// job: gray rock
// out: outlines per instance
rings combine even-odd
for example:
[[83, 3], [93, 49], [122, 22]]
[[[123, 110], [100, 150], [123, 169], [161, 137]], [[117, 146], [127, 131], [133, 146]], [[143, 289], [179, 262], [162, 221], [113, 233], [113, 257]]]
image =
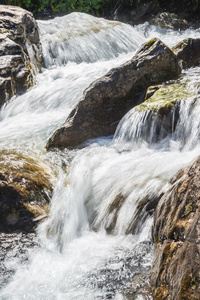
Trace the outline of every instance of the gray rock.
[[133, 107], [140, 102], [141, 94], [144, 98], [145, 91], [148, 86], [158, 84], [168, 80], [176, 78], [180, 74], [181, 70], [178, 59], [170, 49], [158, 39], [153, 39], [141, 47], [133, 58], [119, 67], [113, 69], [105, 75], [90, 85], [85, 91], [83, 97], [71, 113], [62, 127], [55, 132], [48, 142], [47, 149], [54, 147], [62, 148], [65, 147], [74, 147], [89, 139], [101, 136], [107, 136], [114, 133], [118, 123], [123, 116]]
[[23, 47], [24, 52], [26, 53], [34, 65], [39, 69], [40, 69], [43, 62], [41, 47], [39, 36], [38, 27], [36, 22], [31, 12], [25, 10], [19, 7], [13, 6], [0, 5], [0, 33], [4, 33], [7, 37]]
[[154, 24], [159, 26], [163, 28], [172, 29], [185, 29], [189, 27], [187, 20], [179, 18], [175, 13], [163, 12], [159, 14], [154, 18], [153, 17], [153, 22]]
[[198, 66], [200, 65], [200, 38], [195, 39], [191, 38], [187, 38], [180, 42], [175, 46], [172, 49], [172, 51], [176, 54], [179, 59], [184, 61], [185, 65], [186, 69], [187, 68]]
[[0, 93], [0, 107], [11, 97], [16, 94], [24, 93], [34, 82], [34, 74], [41, 69], [43, 62], [38, 30], [37, 24], [31, 13], [19, 7], [0, 5]]

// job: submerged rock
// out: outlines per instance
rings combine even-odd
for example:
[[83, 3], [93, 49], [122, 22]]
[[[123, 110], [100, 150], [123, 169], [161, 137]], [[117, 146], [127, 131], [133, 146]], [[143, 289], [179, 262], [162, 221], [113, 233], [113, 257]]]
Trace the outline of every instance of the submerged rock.
[[17, 231], [32, 232], [36, 224], [34, 219], [38, 220], [47, 215], [50, 197], [52, 190], [52, 181], [51, 183], [52, 174], [33, 159], [19, 153], [10, 151], [1, 151], [0, 154], [0, 232], [10, 232]]
[[180, 74], [181, 70], [178, 59], [170, 49], [158, 39], [153, 39], [147, 43], [143, 44], [134, 57], [119, 67], [113, 69], [105, 75], [90, 85], [85, 91], [83, 97], [71, 113], [62, 127], [56, 131], [47, 143], [47, 149], [54, 147], [62, 148], [65, 147], [74, 147], [89, 139], [101, 136], [105, 136], [113, 134], [121, 118], [133, 107], [143, 100], [145, 91], [148, 86], [161, 83], [167, 80], [176, 78]]
[[172, 49], [172, 51], [176, 54], [179, 59], [184, 61], [186, 63], [186, 67], [188, 68], [198, 66], [200, 65], [200, 38], [195, 39], [191, 38], [187, 38], [180, 42], [175, 46]]
[[199, 210], [200, 188], [200, 157], [192, 165], [179, 172], [174, 182], [172, 189], [166, 194], [160, 200], [155, 213], [153, 232], [153, 238], [156, 243], [151, 278], [151, 284], [155, 300], [162, 299], [183, 299], [194, 300], [199, 299], [200, 283], [200, 248], [199, 244], [200, 234], [200, 215]]
[[153, 19], [153, 22], [154, 24], [159, 26], [163, 28], [172, 29], [184, 29], [188, 28], [189, 25], [187, 21], [184, 19], [179, 18], [175, 13], [163, 12], [159, 14]]
[[10, 98], [14, 95], [23, 93], [34, 83], [34, 75], [41, 67], [43, 62], [42, 57], [41, 46], [39, 38], [38, 27], [36, 22], [31, 13], [19, 7], [0, 5], [0, 107]]

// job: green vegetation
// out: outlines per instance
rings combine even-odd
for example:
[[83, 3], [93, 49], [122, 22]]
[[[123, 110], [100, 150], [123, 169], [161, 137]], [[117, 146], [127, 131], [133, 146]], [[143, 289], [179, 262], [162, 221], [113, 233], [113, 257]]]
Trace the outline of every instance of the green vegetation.
[[[112, 2], [119, 3], [119, 4], [124, 1], [122, 0], [115, 1], [109, 0], [5, 0], [4, 3], [19, 6], [36, 13], [36, 12], [40, 12], [44, 9], [50, 9], [53, 13], [58, 12], [64, 12], [69, 13], [74, 11], [85, 12], [90, 12], [94, 14], [98, 13], [98, 11], [102, 9], [105, 5]], [[128, 0], [130, 6], [134, 5], [136, 1], [138, 2], [141, 0]]]
[[[90, 13], [95, 14], [93, 15], [103, 14], [104, 9], [108, 8], [119, 7], [127, 9], [132, 7], [136, 7], [138, 4], [143, 3], [151, 1], [149, 0], [2, 0], [0, 4], [13, 5], [20, 6], [34, 13], [38, 13], [46, 9], [49, 11], [54, 13], [59, 12], [69, 13], [75, 11]], [[163, 9], [167, 9], [174, 6], [178, 10], [180, 6], [185, 11], [195, 12], [197, 13], [200, 9], [200, 0], [168, 0], [170, 1], [162, 0], [150, 0], [160, 5]]]

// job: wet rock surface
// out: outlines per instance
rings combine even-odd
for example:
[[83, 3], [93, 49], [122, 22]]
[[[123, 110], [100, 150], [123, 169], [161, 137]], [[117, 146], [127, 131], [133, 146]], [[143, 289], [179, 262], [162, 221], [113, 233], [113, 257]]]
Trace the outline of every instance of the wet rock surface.
[[146, 298], [146, 296], [150, 293], [146, 293], [146, 291], [149, 287], [149, 278], [150, 262], [152, 255], [152, 251], [153, 247], [152, 243], [148, 242], [142, 242], [137, 244], [133, 251], [127, 251], [122, 255], [119, 250], [115, 258], [108, 260], [105, 265], [96, 272], [91, 274], [89, 280], [91, 286], [96, 289], [103, 290], [106, 292], [104, 297], [99, 296], [99, 299], [114, 299], [118, 295], [123, 295], [123, 299], [129, 299], [127, 300], [135, 299], [139, 295], [144, 295], [145, 299], [151, 299], [150, 297]]
[[13, 234], [0, 233], [0, 288], [2, 288], [7, 284], [9, 280], [15, 272], [18, 265], [19, 263], [22, 267], [23, 266], [28, 262], [28, 250], [32, 248], [37, 245], [38, 245], [38, 242], [35, 234], [33, 233], [27, 233], [29, 234], [21, 233], [11, 233]]
[[146, 142], [151, 143], [149, 144], [158, 142], [162, 140], [168, 136], [173, 134], [177, 127], [178, 121], [179, 123], [180, 109], [181, 105], [187, 101], [192, 98], [195, 104], [195, 92], [190, 89], [186, 82], [181, 82], [181, 80], [177, 80], [173, 83], [168, 82], [162, 85], [158, 85], [154, 86], [148, 88], [146, 95], [146, 100], [142, 103], [135, 107], [135, 111], [139, 113], [141, 117], [145, 118], [146, 125], [141, 126], [140, 131], [138, 138], [142, 137]]
[[71, 113], [62, 127], [56, 131], [47, 143], [47, 149], [54, 147], [62, 148], [69, 147], [74, 147], [89, 139], [101, 136], [107, 136], [113, 134], [120, 120], [131, 108], [135, 106], [144, 99], [145, 90], [148, 86], [161, 83], [170, 79], [174, 79], [180, 74], [181, 70], [178, 59], [169, 48], [158, 39], [153, 39], [141, 47], [133, 58], [119, 67], [112, 70], [89, 86], [85, 91], [83, 97]]
[[40, 70], [43, 63], [41, 47], [37, 24], [31, 13], [19, 7], [0, 5], [0, 107], [9, 99], [14, 95], [24, 93], [34, 82], [34, 76], [38, 70]]
[[52, 190], [51, 174], [42, 166], [32, 158], [26, 156], [12, 151], [1, 151], [0, 154], [0, 232], [14, 232], [18, 231], [29, 232], [33, 231], [37, 223], [36, 221], [41, 219], [46, 216], [48, 212], [49, 200]]
[[187, 38], [189, 39], [185, 39], [172, 48], [172, 51], [176, 54], [179, 59], [184, 61], [185, 65], [186, 69], [187, 68], [198, 66], [200, 65], [200, 38], [195, 39], [191, 38]]
[[151, 277], [151, 284], [154, 295], [154, 299], [168, 299], [179, 299], [194, 300], [199, 299], [200, 289], [200, 264], [199, 260], [200, 254], [200, 248], [199, 244], [200, 236], [200, 214], [199, 209], [200, 187], [200, 158], [198, 158], [191, 166], [180, 171], [174, 181], [172, 189], [166, 194], [160, 200], [156, 210], [153, 231], [153, 239], [156, 244], [155, 247], [154, 259]]

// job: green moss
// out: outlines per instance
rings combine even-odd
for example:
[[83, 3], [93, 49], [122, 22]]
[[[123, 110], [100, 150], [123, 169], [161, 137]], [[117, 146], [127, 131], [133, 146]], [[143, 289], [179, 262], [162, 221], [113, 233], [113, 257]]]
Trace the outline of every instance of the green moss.
[[185, 215], [186, 216], [192, 212], [193, 211], [193, 207], [191, 203], [188, 203], [185, 208], [184, 216]]
[[155, 43], [156, 39], [154, 39], [156, 38], [152, 39], [146, 43], [146, 47], [147, 45], [148, 47], [153, 45]]
[[141, 104], [135, 107], [136, 110], [140, 112], [149, 110], [151, 111], [155, 111], [155, 112], [162, 109], [169, 109], [175, 106], [176, 102], [182, 100], [186, 100], [187, 98], [192, 96], [192, 94], [186, 87], [186, 86], [179, 84], [173, 84], [165, 86], [164, 86], [158, 90], [147, 100]]

